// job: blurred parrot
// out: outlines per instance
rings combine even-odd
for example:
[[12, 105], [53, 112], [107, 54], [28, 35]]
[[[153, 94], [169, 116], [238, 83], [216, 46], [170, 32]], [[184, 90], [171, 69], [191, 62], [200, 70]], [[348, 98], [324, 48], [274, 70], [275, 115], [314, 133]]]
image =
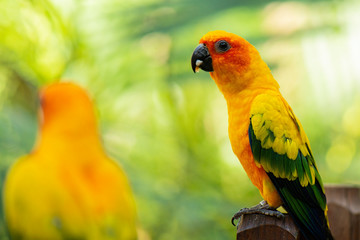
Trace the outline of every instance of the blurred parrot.
[[8, 172], [4, 189], [4, 201], [5, 219], [12, 239], [47, 239], [55, 240], [60, 239], [113, 240], [132, 240], [137, 239], [136, 228], [136, 213], [134, 199], [127, 179], [121, 168], [106, 155], [98, 135], [97, 125], [91, 101], [83, 89], [72, 83], [55, 83], [43, 89], [40, 97], [41, 115], [38, 140], [32, 152], [18, 160]]
[[299, 121], [288, 104], [279, 91], [279, 85], [273, 77], [269, 68], [261, 58], [256, 48], [244, 39], [234, 34], [223, 31], [212, 31], [202, 37], [198, 46], [193, 53], [191, 61], [193, 71], [196, 72], [200, 69], [209, 72], [211, 76], [226, 99], [229, 119], [229, 136], [233, 151], [240, 161], [252, 183], [258, 188], [264, 201], [254, 207], [242, 209], [234, 215], [232, 222], [244, 214], [259, 213], [275, 216], [282, 217], [282, 213], [275, 210], [282, 205], [292, 217], [302, 233], [309, 240], [326, 240], [333, 239], [329, 227], [327, 212], [326, 198], [321, 178], [315, 163], [308, 139]]

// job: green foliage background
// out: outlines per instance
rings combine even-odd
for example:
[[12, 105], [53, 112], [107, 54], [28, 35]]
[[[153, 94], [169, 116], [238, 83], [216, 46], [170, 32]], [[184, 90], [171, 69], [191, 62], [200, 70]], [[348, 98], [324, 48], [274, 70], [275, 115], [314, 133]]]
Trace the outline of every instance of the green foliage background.
[[[225, 102], [207, 73], [192, 74], [190, 63], [190, 57], [201, 36], [210, 30], [221, 29], [239, 34], [256, 46], [280, 83], [283, 95], [287, 98], [308, 134], [324, 182], [359, 184], [360, 158], [359, 146], [360, 132], [360, 74], [358, 62], [360, 35], [358, 29], [360, 4], [355, 1], [273, 1], [158, 0], [100, 1], [42, 0], [36, 1], [14, 0], [0, 0], [0, 183], [2, 188], [7, 169], [18, 157], [30, 152], [36, 138], [38, 90], [44, 85], [61, 79], [74, 81], [88, 89], [95, 103], [104, 144], [109, 154], [125, 168], [135, 193], [141, 227], [141, 239], [235, 239], [235, 229], [230, 223], [231, 215], [240, 208], [257, 204], [261, 199], [232, 152], [227, 134], [227, 114]], [[0, 239], [7, 239], [4, 222], [0, 219]]]

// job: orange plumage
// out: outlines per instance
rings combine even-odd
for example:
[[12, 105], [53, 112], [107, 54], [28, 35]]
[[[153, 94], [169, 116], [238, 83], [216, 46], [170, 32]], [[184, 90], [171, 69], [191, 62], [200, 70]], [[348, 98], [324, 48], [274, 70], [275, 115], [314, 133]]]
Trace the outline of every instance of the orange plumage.
[[[202, 37], [199, 43], [205, 43], [213, 60], [213, 65], [214, 71], [209, 73], [212, 77], [227, 101], [229, 121], [229, 135], [233, 150], [253, 184], [258, 188], [263, 198], [268, 202], [270, 206], [279, 207], [282, 203], [279, 195], [271, 181], [262, 167], [256, 165], [251, 150], [248, 135], [248, 129], [250, 121], [250, 112], [251, 104], [257, 95], [264, 92], [277, 90], [278, 86], [272, 76], [268, 67], [263, 62], [258, 54], [256, 49], [244, 39], [234, 34], [226, 33], [224, 37], [224, 31], [215, 31], [209, 33]], [[214, 45], [219, 38], [228, 42], [235, 51], [225, 56], [217, 53]]]
[[45, 88], [41, 95], [41, 116], [38, 142], [31, 153], [18, 160], [12, 167], [7, 176], [4, 192], [4, 205], [6, 221], [11, 237], [15, 239], [85, 239], [89, 240], [110, 239], [136, 240], [136, 215], [134, 199], [127, 179], [121, 168], [111, 159], [106, 155], [98, 134], [96, 120], [92, 104], [86, 92], [78, 86], [72, 83], [56, 83]]
[[299, 121], [294, 114], [291, 108], [279, 91], [279, 85], [273, 77], [270, 70], [254, 46], [242, 38], [234, 34], [223, 31], [212, 31], [202, 37], [199, 45], [195, 50], [192, 57], [192, 67], [195, 72], [200, 68], [209, 73], [226, 99], [229, 119], [229, 135], [232, 148], [253, 184], [258, 188], [265, 201], [249, 210], [240, 210], [233, 219], [247, 213], [253, 212], [281, 216], [275, 209], [282, 205], [292, 217], [304, 235], [309, 240], [322, 240], [333, 239], [328, 226], [326, 199], [321, 178], [315, 163], [308, 139]]

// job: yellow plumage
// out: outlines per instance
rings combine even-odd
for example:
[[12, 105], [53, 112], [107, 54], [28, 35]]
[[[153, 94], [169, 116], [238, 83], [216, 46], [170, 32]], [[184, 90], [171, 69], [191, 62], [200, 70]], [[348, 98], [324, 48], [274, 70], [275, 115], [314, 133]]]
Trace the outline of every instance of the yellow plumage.
[[85, 239], [89, 240], [106, 239], [112, 239], [131, 240], [136, 239], [136, 217], [135, 206], [130, 187], [125, 174], [117, 164], [106, 156], [97, 133], [97, 127], [91, 103], [84, 90], [74, 84], [68, 83], [58, 83], [48, 87], [43, 91], [41, 99], [43, 118], [40, 128], [39, 139], [32, 153], [19, 159], [12, 167], [7, 176], [4, 193], [4, 201], [5, 215], [10, 234], [13, 239]]
[[[297, 156], [299, 148], [303, 151], [305, 151], [305, 147], [302, 147], [305, 143], [304, 139], [307, 140], [306, 135], [301, 136], [301, 132], [299, 133], [297, 125], [300, 122], [296, 122], [295, 116], [290, 114], [292, 111], [290, 107], [282, 97], [280, 94], [274, 94], [259, 94], [254, 100], [250, 112], [251, 116], [256, 117], [257, 125], [254, 125], [255, 118], [253, 121], [253, 126], [255, 134], [261, 138], [261, 143], [268, 134], [265, 130], [270, 129], [274, 134], [275, 140], [264, 142], [269, 145], [261, 146], [267, 149], [271, 147], [279, 154], [284, 154], [286, 153], [289, 158], [295, 160]], [[307, 155], [307, 151], [302, 154]]]
[[[311, 150], [309, 141], [299, 121], [295, 116], [292, 110], [280, 93], [278, 84], [272, 75], [270, 70], [254, 46], [241, 37], [224, 31], [213, 31], [206, 34], [200, 39], [199, 43], [192, 56], [191, 63], [194, 71], [201, 69], [209, 72], [227, 102], [229, 121], [229, 136], [233, 151], [240, 161], [251, 181], [259, 190], [266, 203], [265, 205], [272, 214], [278, 214], [270, 211], [282, 205], [293, 218], [306, 238], [310, 240], [324, 240], [333, 239], [328, 225], [326, 199], [321, 178], [316, 166]], [[264, 209], [264, 204], [260, 204], [251, 209], [266, 214], [270, 213], [256, 210]], [[236, 219], [248, 211], [239, 210], [232, 219]]]

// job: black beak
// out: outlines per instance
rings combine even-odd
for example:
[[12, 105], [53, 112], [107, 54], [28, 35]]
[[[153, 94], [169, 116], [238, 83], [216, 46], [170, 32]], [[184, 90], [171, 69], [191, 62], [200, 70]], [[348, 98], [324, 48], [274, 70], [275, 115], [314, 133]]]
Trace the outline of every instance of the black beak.
[[191, 61], [192, 68], [194, 72], [195, 73], [199, 71], [199, 68], [203, 70], [208, 72], [212, 72], [213, 71], [212, 60], [207, 47], [203, 44], [199, 44], [194, 51], [192, 56]]

